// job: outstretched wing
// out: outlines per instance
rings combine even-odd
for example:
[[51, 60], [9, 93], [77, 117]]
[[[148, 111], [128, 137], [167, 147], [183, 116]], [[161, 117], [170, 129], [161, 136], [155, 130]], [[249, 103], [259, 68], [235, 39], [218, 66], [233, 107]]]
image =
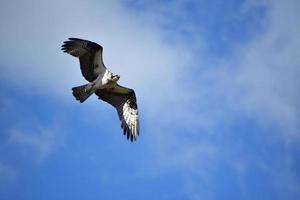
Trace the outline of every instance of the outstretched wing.
[[69, 41], [65, 41], [63, 45], [62, 46], [62, 50], [67, 53], [71, 55], [79, 58], [81, 71], [83, 76], [85, 77], [85, 79], [91, 82], [97, 78], [99, 74], [105, 72], [106, 68], [103, 63], [102, 56], [103, 47], [96, 43], [86, 40], [75, 38], [69, 38]]
[[126, 135], [128, 140], [129, 138], [131, 141], [136, 140], [136, 139], [139, 134], [139, 120], [137, 103], [135, 94], [134, 90], [120, 86], [120, 85], [116, 84], [116, 85], [110, 88], [98, 90], [94, 93], [100, 97], [98, 98], [110, 104], [116, 108], [121, 122], [121, 127], [123, 130], [124, 135]]

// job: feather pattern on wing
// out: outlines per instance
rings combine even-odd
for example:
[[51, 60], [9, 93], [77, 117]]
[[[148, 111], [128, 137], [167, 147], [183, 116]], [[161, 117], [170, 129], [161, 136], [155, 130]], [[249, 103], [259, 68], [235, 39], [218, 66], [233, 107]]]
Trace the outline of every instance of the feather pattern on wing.
[[99, 44], [86, 40], [75, 38], [69, 38], [69, 41], [65, 41], [63, 45], [62, 46], [62, 50], [66, 53], [79, 58], [81, 71], [83, 76], [85, 77], [85, 79], [91, 82], [97, 78], [99, 74], [104, 73], [106, 69], [105, 65], [103, 64], [102, 55], [103, 48]]
[[121, 122], [121, 127], [123, 130], [124, 135], [126, 135], [128, 140], [129, 138], [131, 141], [136, 140], [136, 139], [139, 134], [139, 119], [138, 110], [135, 93], [134, 90], [120, 86], [120, 85], [116, 84], [111, 88], [101, 89], [96, 91], [95, 94], [99, 96], [99, 100], [100, 99], [110, 104], [116, 108]]

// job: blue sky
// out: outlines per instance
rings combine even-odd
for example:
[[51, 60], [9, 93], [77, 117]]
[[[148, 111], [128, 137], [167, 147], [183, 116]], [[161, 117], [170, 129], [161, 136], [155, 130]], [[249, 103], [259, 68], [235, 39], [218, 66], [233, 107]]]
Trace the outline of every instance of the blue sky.
[[[0, 196], [2, 200], [21, 199], [164, 199], [300, 199], [300, 96], [298, 90], [300, 83], [300, 28], [298, 24], [300, 4], [298, 0], [246, 0], [210, 1], [206, 0], [142, 1], [93, 1], [39, 1], [35, 0], [23, 1], [12, 0], [3, 2], [0, 9], [1, 40], [0, 53], [0, 84], [1, 90], [0, 111]], [[83, 104], [76, 103], [69, 88], [86, 83], [79, 70], [78, 60], [60, 51], [60, 44], [69, 37], [78, 37], [92, 40], [104, 46], [104, 62], [113, 72], [121, 75], [120, 84], [134, 88], [137, 94], [141, 120], [141, 135], [135, 143], [128, 142], [122, 134], [116, 112], [111, 106], [92, 97]]]

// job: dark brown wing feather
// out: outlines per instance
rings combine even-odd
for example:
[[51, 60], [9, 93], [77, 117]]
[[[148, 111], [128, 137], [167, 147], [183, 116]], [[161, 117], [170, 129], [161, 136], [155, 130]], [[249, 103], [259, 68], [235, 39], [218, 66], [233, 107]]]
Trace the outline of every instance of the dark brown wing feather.
[[103, 63], [102, 57], [102, 53], [103, 49], [99, 44], [86, 40], [75, 38], [69, 38], [69, 41], [65, 41], [63, 45], [62, 46], [62, 50], [67, 53], [75, 57], [79, 57], [81, 71], [86, 80], [90, 81], [90, 82], [96, 79], [98, 75], [106, 69]]
[[126, 135], [128, 140], [129, 138], [131, 141], [136, 140], [136, 139], [139, 134], [139, 120], [137, 103], [135, 94], [134, 90], [127, 88], [121, 86], [116, 84], [114, 87], [108, 89], [104, 89], [98, 90], [94, 93], [100, 97], [98, 98], [110, 104], [116, 108], [121, 122], [121, 127], [123, 130], [124, 135]]

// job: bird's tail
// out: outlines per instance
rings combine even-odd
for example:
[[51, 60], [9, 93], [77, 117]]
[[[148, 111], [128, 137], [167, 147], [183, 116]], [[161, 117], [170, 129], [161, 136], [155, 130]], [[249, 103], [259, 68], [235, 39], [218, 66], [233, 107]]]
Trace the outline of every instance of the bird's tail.
[[88, 92], [86, 88], [86, 86], [89, 84], [85, 84], [85, 85], [74, 87], [72, 89], [73, 92], [72, 93], [75, 98], [82, 103], [83, 102], [92, 94], [92, 92]]

